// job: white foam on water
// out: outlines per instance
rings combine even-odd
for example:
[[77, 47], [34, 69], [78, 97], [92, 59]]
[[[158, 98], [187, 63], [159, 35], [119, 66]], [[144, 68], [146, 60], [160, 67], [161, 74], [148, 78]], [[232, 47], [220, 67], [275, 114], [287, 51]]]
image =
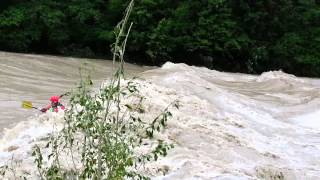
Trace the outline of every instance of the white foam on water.
[[294, 122], [299, 125], [302, 126], [314, 129], [320, 130], [320, 110], [314, 112], [305, 114], [294, 118], [293, 119]]
[[[319, 129], [304, 128], [311, 121], [316, 123], [317, 114], [308, 114], [320, 106], [320, 99], [319, 89], [310, 82], [282, 72], [269, 72], [256, 77], [250, 75], [223, 73], [202, 68], [191, 67], [185, 65], [168, 63], [164, 65], [164, 69], [153, 70], [144, 74], [156, 84], [172, 89], [182, 97], [188, 98], [194, 103], [200, 100], [208, 104], [196, 105], [187, 102], [181, 103], [187, 108], [180, 111], [179, 121], [184, 120], [180, 125], [175, 125], [176, 128], [181, 127], [181, 132], [176, 138], [185, 149], [171, 154], [168, 158], [172, 160], [170, 165], [176, 167], [171, 173], [176, 174], [181, 174], [181, 176], [175, 176], [169, 175], [164, 177], [170, 179], [225, 179], [254, 178], [271, 179], [282, 175], [287, 179], [310, 179], [319, 178], [320, 172], [320, 133]], [[182, 161], [189, 160], [192, 168], [182, 165], [175, 165], [180, 161], [174, 158], [179, 155], [188, 154]], [[184, 150], [189, 146], [189, 151]], [[212, 171], [217, 175], [211, 175]], [[190, 144], [195, 145], [190, 148]]]
[[281, 79], [287, 81], [300, 82], [304, 82], [304, 80], [300, 79], [293, 75], [284, 73], [285, 72], [279, 71], [268, 71], [270, 72], [265, 72], [260, 75], [257, 79], [258, 82], [269, 81], [267, 80]]
[[[168, 121], [168, 129], [163, 132], [162, 138], [175, 143], [175, 148], [169, 151], [168, 156], [146, 166], [153, 179], [236, 179], [273, 179], [278, 177], [288, 179], [320, 179], [320, 130], [318, 120], [320, 113], [317, 108], [320, 107], [320, 96], [319, 87], [307, 79], [303, 79], [281, 72], [268, 72], [258, 76], [241, 74], [225, 73], [207, 69], [180, 64], [166, 63], [163, 67], [145, 72], [142, 76], [146, 80], [137, 80], [140, 84], [140, 91], [146, 98], [145, 103], [146, 117], [153, 117], [174, 100], [179, 99], [181, 107], [177, 110], [171, 109], [174, 117]], [[19, 124], [11, 130], [7, 130], [1, 141], [0, 150], [0, 163], [7, 162], [12, 154], [18, 152], [23, 155], [23, 159], [28, 159], [31, 145], [52, 131], [53, 123], [58, 122], [63, 118], [51, 116], [44, 121], [41, 117], [36, 117], [29, 121]], [[21, 168], [31, 168], [30, 159]], [[8, 151], [9, 146], [19, 146], [17, 150]], [[59, 123], [54, 126], [58, 127]]]
[[61, 123], [63, 119], [63, 114], [64, 114], [61, 110], [59, 113], [53, 113], [49, 112], [45, 114], [33, 117], [31, 117], [26, 121], [21, 122], [14, 126], [13, 128], [4, 130], [4, 134], [0, 140], [0, 166], [4, 165], [13, 158], [23, 159], [26, 158], [30, 158], [31, 149], [35, 143], [41, 139], [41, 138], [46, 137], [50, 134], [61, 129]]

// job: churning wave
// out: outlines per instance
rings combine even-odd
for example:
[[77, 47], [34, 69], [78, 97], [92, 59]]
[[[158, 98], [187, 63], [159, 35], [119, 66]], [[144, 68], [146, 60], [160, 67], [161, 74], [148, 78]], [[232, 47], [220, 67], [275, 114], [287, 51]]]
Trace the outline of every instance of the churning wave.
[[[182, 64], [167, 63], [160, 68], [147, 71], [141, 74], [142, 78], [137, 80], [141, 87], [140, 91], [146, 96], [145, 106], [149, 116], [155, 115], [175, 99], [179, 100], [181, 106], [179, 110], [172, 110], [173, 118], [169, 122], [168, 130], [164, 131], [163, 137], [175, 143], [175, 148], [170, 151], [167, 157], [163, 158], [159, 161], [146, 165], [154, 179], [274, 179], [278, 178], [291, 179], [320, 179], [320, 173], [320, 109], [320, 87], [314, 84], [315, 80], [296, 77], [280, 71], [266, 72], [259, 76], [220, 72], [199, 67], [195, 67]], [[17, 124], [13, 129], [7, 129], [0, 141], [0, 166], [14, 157], [22, 162], [19, 168], [31, 170], [32, 159], [30, 155], [30, 148], [34, 144], [53, 131], [58, 131], [64, 114], [47, 114], [34, 117], [24, 122]], [[165, 173], [154, 170], [158, 168], [165, 169]]]

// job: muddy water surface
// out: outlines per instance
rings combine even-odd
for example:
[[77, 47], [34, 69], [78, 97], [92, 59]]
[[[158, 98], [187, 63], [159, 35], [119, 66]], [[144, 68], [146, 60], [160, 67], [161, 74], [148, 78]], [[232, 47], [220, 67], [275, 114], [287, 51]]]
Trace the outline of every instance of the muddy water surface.
[[[23, 100], [27, 100], [32, 102], [34, 106], [41, 107], [46, 105], [49, 101], [50, 96], [55, 95], [59, 95], [75, 87], [79, 79], [79, 68], [84, 67], [91, 70], [92, 78], [97, 85], [103, 80], [108, 78], [112, 73], [112, 62], [107, 60], [93, 60], [50, 56], [32, 55], [0, 52], [0, 134], [1, 136], [2, 132], [3, 127], [9, 127], [16, 123], [24, 120], [28, 117], [36, 113], [41, 113], [36, 110], [26, 110], [20, 107]], [[126, 64], [127, 74], [135, 75], [150, 68], [130, 64]], [[66, 99], [61, 100], [66, 102]]]

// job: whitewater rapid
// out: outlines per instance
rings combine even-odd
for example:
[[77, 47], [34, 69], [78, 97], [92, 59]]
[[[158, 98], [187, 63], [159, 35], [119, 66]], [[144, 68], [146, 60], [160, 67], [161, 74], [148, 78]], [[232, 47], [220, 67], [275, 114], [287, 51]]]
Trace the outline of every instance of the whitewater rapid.
[[[147, 167], [153, 179], [284, 179], [320, 179], [320, 173], [320, 101], [319, 80], [315, 79], [300, 78], [278, 71], [266, 72], [259, 76], [220, 72], [203, 68], [190, 66], [183, 64], [166, 63], [161, 68], [145, 71], [137, 81], [140, 85], [140, 91], [146, 98], [145, 102], [146, 116], [153, 117], [174, 100], [179, 100], [181, 107], [177, 110], [172, 109], [173, 118], [168, 121], [168, 128], [161, 137], [175, 143], [175, 148], [170, 151], [167, 157], [160, 159], [160, 161], [148, 164]], [[14, 157], [19, 164], [18, 168], [37, 173], [31, 166], [30, 147], [54, 130], [58, 130], [63, 115], [57, 114], [47, 114], [34, 117], [6, 131], [0, 142], [0, 166]]]
[[203, 68], [190, 67], [186, 65], [168, 63], [160, 69], [145, 73], [148, 79], [160, 86], [173, 89], [177, 96], [184, 104], [177, 116], [177, 121], [172, 121], [172, 134], [180, 145], [174, 151], [169, 158], [172, 166], [172, 173], [162, 179], [256, 179], [312, 179], [320, 179], [320, 117], [320, 94], [319, 87], [314, 85], [317, 80], [303, 79], [278, 71], [264, 73], [258, 76], [224, 73]]

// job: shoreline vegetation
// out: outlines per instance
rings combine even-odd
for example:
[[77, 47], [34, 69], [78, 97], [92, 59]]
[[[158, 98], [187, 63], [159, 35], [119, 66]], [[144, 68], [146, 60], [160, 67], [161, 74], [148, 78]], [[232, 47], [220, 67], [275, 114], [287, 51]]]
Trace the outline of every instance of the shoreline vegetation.
[[145, 119], [144, 95], [139, 92], [139, 80], [126, 80], [124, 75], [125, 71], [124, 66], [124, 56], [127, 40], [133, 23], [128, 25], [129, 16], [132, 10], [134, 0], [132, 0], [126, 10], [123, 18], [115, 29], [116, 39], [112, 49], [113, 51], [113, 63], [118, 62], [115, 68], [111, 79], [101, 85], [100, 89], [94, 93], [91, 88], [93, 84], [87, 71], [80, 70], [81, 80], [79, 86], [70, 94], [69, 106], [65, 111], [62, 124], [54, 127], [51, 134], [42, 138], [43, 142], [35, 143], [32, 148], [32, 155], [34, 159], [34, 166], [37, 170], [36, 175], [31, 172], [17, 172], [14, 158], [6, 165], [0, 167], [0, 173], [4, 178], [17, 177], [17, 173], [21, 179], [35, 178], [60, 180], [67, 179], [149, 179], [148, 172], [143, 169], [144, 165], [149, 162], [156, 161], [161, 157], [167, 156], [169, 150], [175, 146], [167, 140], [163, 139], [159, 135], [167, 127], [167, 122], [172, 116], [170, 109], [179, 107], [177, 100], [174, 100], [153, 119]]
[[[136, 3], [130, 19], [134, 24], [127, 46], [126, 58], [127, 62], [146, 65], [161, 65], [168, 61], [192, 65], [203, 66], [221, 71], [237, 72], [259, 74], [266, 71], [281, 69], [285, 72], [299, 76], [320, 77], [320, 6], [319, 1], [303, 1], [285, 0], [281, 1], [269, 0], [262, 1], [230, 0], [173, 1], [167, 0], [142, 0]], [[91, 57], [107, 59], [113, 58], [110, 52], [114, 37], [113, 28], [122, 17], [122, 13], [128, 4], [128, 0], [103, 0], [87, 1], [88, 0], [54, 2], [50, 0], [29, 1], [25, 0], [16, 1], [0, 1], [0, 50], [15, 52], [57, 55], [79, 57]]]

